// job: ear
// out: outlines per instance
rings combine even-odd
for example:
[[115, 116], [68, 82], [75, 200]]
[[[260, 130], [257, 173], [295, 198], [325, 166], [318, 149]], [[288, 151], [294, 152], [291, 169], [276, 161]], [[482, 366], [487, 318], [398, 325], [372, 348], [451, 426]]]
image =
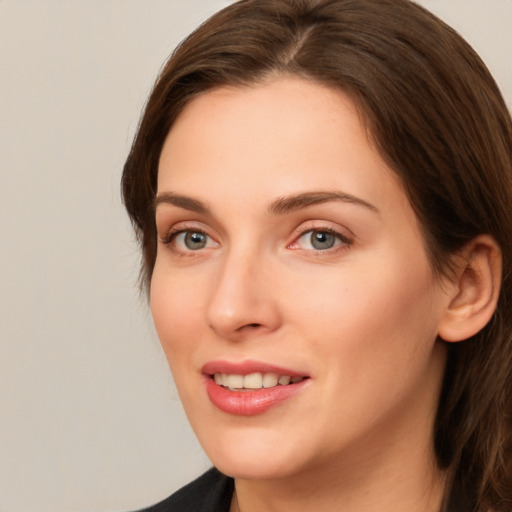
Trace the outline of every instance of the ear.
[[490, 235], [480, 235], [469, 243], [456, 255], [457, 261], [455, 274], [448, 286], [448, 304], [442, 315], [438, 328], [438, 334], [444, 340], [450, 342], [458, 342], [469, 338], [478, 332], [488, 323], [495, 311], [499, 295], [502, 275], [502, 256], [500, 247]]

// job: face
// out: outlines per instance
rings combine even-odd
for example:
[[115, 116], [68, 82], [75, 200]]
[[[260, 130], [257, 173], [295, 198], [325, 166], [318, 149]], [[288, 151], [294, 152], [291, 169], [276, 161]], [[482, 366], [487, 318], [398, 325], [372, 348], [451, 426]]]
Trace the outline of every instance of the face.
[[390, 451], [389, 456], [415, 456], [430, 442], [433, 418], [444, 366], [444, 352], [436, 342], [438, 325], [447, 301], [431, 272], [418, 222], [398, 180], [370, 144], [353, 103], [341, 92], [299, 79], [281, 78], [248, 88], [224, 88], [209, 92], [189, 103], [172, 128], [163, 147], [159, 167], [156, 218], [159, 242], [151, 289], [151, 308], [155, 324], [191, 425], [213, 463], [225, 473], [243, 478], [284, 477], [322, 467], [348, 465]]

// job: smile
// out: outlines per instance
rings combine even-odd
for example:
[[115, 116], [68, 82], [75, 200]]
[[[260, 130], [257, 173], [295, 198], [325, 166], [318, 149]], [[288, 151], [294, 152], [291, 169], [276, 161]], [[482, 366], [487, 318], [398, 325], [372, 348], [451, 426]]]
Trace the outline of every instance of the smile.
[[310, 376], [302, 372], [261, 362], [248, 360], [241, 362], [213, 361], [203, 365], [202, 372], [208, 397], [211, 403], [218, 409], [227, 414], [238, 416], [251, 416], [263, 413], [287, 400], [308, 387], [312, 380]]
[[232, 391], [255, 390], [272, 388], [278, 386], [286, 386], [290, 384], [294, 384], [300, 382], [305, 379], [305, 377], [299, 376], [279, 375], [276, 373], [266, 373], [256, 372], [245, 375], [236, 374], [216, 373], [213, 376], [215, 383]]

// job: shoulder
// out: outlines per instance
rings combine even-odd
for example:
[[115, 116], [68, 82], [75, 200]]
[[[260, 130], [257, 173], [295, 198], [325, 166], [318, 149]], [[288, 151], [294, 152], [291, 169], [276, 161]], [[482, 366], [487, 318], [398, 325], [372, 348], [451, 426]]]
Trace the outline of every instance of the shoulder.
[[230, 505], [234, 487], [234, 480], [220, 473], [217, 469], [212, 468], [197, 479], [183, 487], [166, 499], [140, 512], [229, 512]]

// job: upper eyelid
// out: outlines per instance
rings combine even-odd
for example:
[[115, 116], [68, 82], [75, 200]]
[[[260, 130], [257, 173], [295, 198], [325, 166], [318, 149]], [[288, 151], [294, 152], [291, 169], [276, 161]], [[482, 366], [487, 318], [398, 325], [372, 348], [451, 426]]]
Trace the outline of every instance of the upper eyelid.
[[159, 219], [156, 215], [156, 224], [157, 236], [161, 238], [171, 231], [191, 231], [195, 230], [203, 232], [218, 241], [222, 232], [221, 226], [218, 226], [213, 223], [206, 221], [200, 216], [196, 217], [184, 216], [163, 216]]
[[197, 228], [189, 226], [190, 227], [177, 227], [173, 226], [165, 232], [164, 235], [160, 237], [163, 243], [168, 244], [179, 235], [184, 233], [191, 232], [201, 233], [205, 235], [217, 243], [214, 237], [209, 234], [205, 229]]
[[[328, 251], [336, 249], [339, 245], [350, 246], [354, 243], [354, 240], [344, 235], [338, 231], [332, 229], [320, 228], [313, 229], [309, 229], [304, 231], [293, 239], [291, 243], [286, 246], [292, 249], [292, 246], [297, 245], [302, 238], [310, 233], [319, 232], [323, 232], [331, 234], [338, 238], [340, 244], [331, 248], [326, 249], [323, 251]], [[311, 250], [309, 249], [303, 249], [306, 250]]]
[[317, 232], [321, 233], [323, 232], [331, 234], [339, 237], [342, 241], [351, 242], [352, 242], [352, 238], [350, 238], [339, 231], [331, 228], [314, 228], [312, 229], [308, 229], [302, 232], [296, 239], [297, 239], [301, 238], [309, 233]]
[[160, 236], [160, 233], [165, 234], [173, 232], [186, 231], [194, 231], [194, 230], [208, 234], [211, 229], [206, 225], [202, 222], [198, 220], [180, 220], [176, 221], [164, 220], [159, 223], [157, 220], [156, 224], [157, 232]]
[[293, 231], [292, 235], [295, 239], [311, 231], [325, 231], [337, 234], [341, 237], [346, 239], [352, 241], [356, 238], [355, 234], [349, 229], [334, 222], [325, 220], [310, 220], [302, 223]]

